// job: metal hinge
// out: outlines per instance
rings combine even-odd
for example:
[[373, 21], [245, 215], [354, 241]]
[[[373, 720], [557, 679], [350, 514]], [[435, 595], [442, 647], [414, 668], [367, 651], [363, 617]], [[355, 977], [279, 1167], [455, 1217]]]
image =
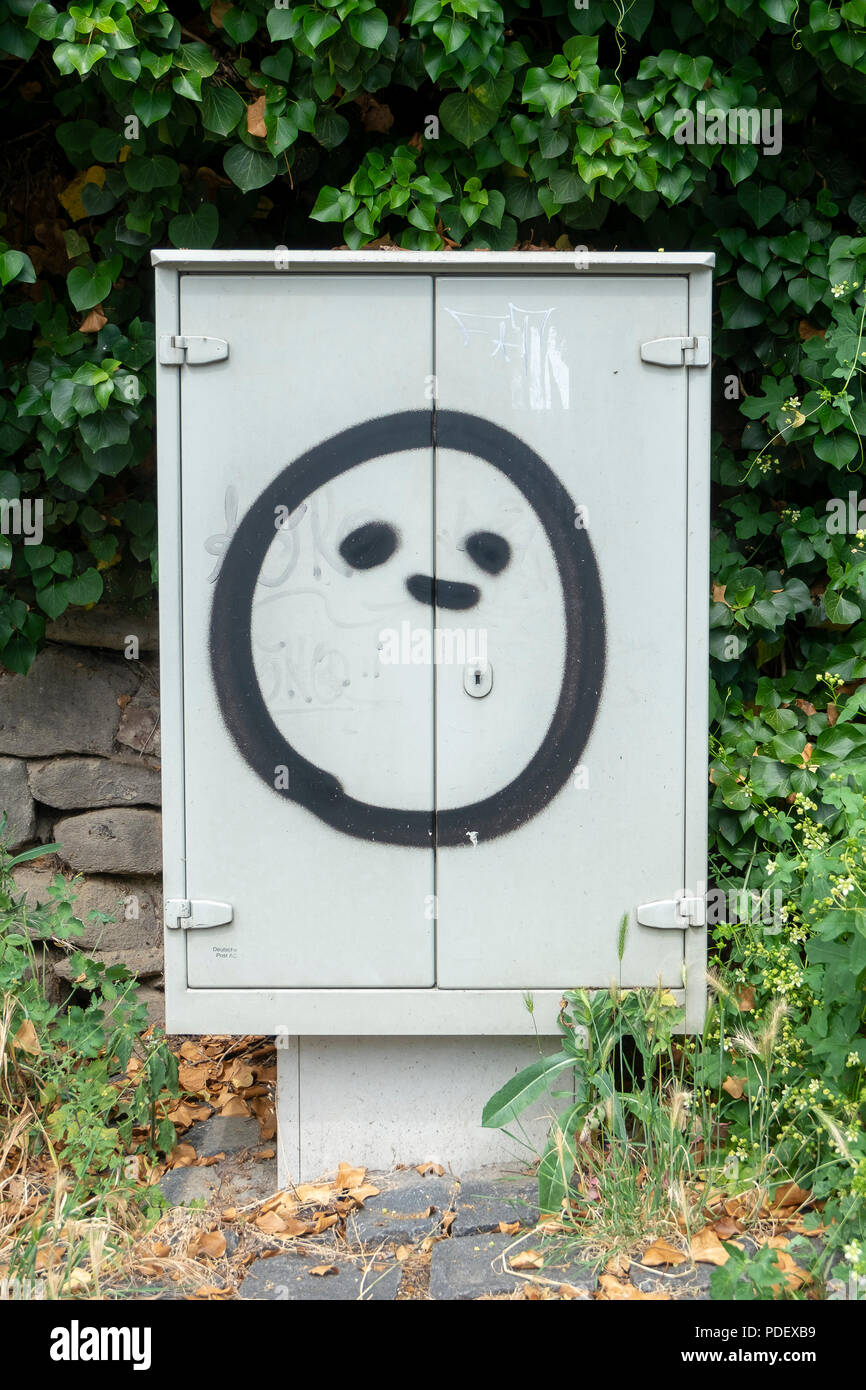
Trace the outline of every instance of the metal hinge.
[[651, 340], [642, 344], [640, 352], [642, 362], [668, 367], [697, 366], [707, 366], [710, 362], [709, 337], [701, 336], [681, 336]]
[[706, 919], [706, 906], [704, 898], [681, 895], [674, 899], [657, 901], [637, 906], [637, 921], [641, 925], [657, 929], [683, 930], [691, 926], [704, 926]]
[[227, 341], [216, 337], [179, 335], [161, 335], [159, 341], [158, 361], [162, 365], [201, 365], [226, 360], [229, 353], [229, 345]]
[[185, 930], [210, 928], [230, 924], [233, 919], [233, 907], [227, 903], [203, 900], [166, 900], [165, 905], [165, 924], [167, 928]]

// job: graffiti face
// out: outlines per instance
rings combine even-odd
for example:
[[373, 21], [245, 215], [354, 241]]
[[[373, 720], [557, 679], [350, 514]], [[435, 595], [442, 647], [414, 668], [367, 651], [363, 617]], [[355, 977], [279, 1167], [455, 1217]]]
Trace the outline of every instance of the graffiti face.
[[[210, 637], [211, 666], [222, 715], [244, 759], [270, 787], [345, 833], [380, 842], [424, 847], [469, 844], [514, 830], [544, 807], [569, 778], [591, 731], [604, 674], [604, 621], [599, 575], [586, 531], [576, 526], [573, 500], [542, 459], [512, 434], [480, 418], [459, 412], [436, 411], [436, 549], [433, 557], [431, 509], [416, 502], [429, 494], [433, 415], [425, 410], [367, 421], [327, 440], [292, 462], [254, 502], [226, 550], [214, 593]], [[490, 634], [490, 662], [509, 674], [495, 686], [495, 717], [477, 717], [482, 702], [465, 699], [463, 665], [437, 667], [437, 701], [452, 717], [472, 719], [472, 757], [438, 762], [435, 816], [428, 768], [407, 771], [397, 805], [384, 773], [395, 701], [411, 698], [412, 680], [431, 719], [431, 669], [413, 671], [378, 661], [374, 635], [401, 622], [419, 629], [446, 627]], [[327, 584], [278, 583], [292, 529], [310, 507], [310, 517], [335, 516], [320, 547]], [[275, 650], [293, 642], [312, 655], [315, 688], [275, 689]], [[338, 705], [346, 692], [365, 707], [363, 740], [347, 719], [303, 719], [303, 706]], [[533, 634], [533, 672], [521, 656], [527, 633]], [[503, 756], [502, 727], [521, 731]], [[274, 519], [281, 511], [287, 520], [275, 539]], [[284, 785], [274, 774], [285, 767]]]

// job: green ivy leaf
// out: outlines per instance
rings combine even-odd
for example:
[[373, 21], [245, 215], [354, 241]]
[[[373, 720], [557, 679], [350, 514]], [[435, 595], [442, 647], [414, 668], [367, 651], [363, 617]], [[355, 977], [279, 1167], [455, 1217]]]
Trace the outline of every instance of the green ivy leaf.
[[738, 189], [737, 197], [741, 207], [748, 213], [757, 228], [761, 228], [782, 211], [786, 203], [786, 195], [783, 189], [775, 185], [756, 185], [752, 183], [747, 183]]
[[106, 299], [112, 288], [113, 280], [110, 268], [104, 262], [92, 267], [75, 267], [67, 276], [67, 289], [74, 307], [80, 311], [85, 311], [94, 307]]
[[226, 174], [243, 193], [263, 187], [270, 183], [280, 170], [273, 156], [251, 149], [244, 145], [239, 144], [232, 147], [224, 156], [223, 165]]

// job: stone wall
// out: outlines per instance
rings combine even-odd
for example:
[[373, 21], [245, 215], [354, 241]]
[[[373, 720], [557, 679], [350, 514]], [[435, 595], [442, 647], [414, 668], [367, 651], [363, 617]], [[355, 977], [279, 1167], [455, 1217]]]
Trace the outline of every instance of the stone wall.
[[[0, 670], [0, 809], [7, 813], [6, 843], [12, 851], [57, 841], [61, 849], [15, 869], [15, 877], [31, 903], [43, 902], [57, 872], [77, 881], [77, 915], [85, 924], [85, 934], [74, 943], [105, 964], [125, 963], [141, 981], [141, 996], [155, 1020], [163, 1014], [160, 805], [160, 748], [156, 614], [143, 618], [99, 608], [65, 615], [48, 628], [48, 642], [26, 677]], [[56, 997], [67, 992], [71, 974], [67, 956], [60, 947], [49, 949], [49, 981]], [[115, 919], [108, 924], [86, 920], [93, 909]]]

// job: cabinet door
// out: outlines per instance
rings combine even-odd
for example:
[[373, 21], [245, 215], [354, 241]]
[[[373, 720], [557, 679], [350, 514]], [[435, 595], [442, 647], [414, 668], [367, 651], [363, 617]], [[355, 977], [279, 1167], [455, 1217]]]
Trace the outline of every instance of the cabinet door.
[[383, 659], [383, 635], [434, 621], [405, 587], [410, 574], [432, 574], [432, 283], [429, 277], [238, 275], [182, 277], [180, 332], [227, 339], [227, 361], [181, 368], [184, 615], [183, 640], [187, 897], [231, 903], [235, 918], [229, 926], [186, 933], [189, 987], [428, 987], [434, 983], [433, 674], [432, 665]]
[[[487, 672], [444, 660], [436, 666], [437, 977], [440, 987], [560, 988], [578, 985], [682, 984], [683, 932], [637, 926], [634, 908], [684, 888], [687, 371], [646, 365], [639, 359], [642, 341], [687, 333], [687, 279], [575, 276], [571, 278], [438, 278], [436, 289], [436, 522], [437, 626], [464, 629], [465, 643], [486, 641]], [[620, 922], [629, 918], [620, 962]]]

